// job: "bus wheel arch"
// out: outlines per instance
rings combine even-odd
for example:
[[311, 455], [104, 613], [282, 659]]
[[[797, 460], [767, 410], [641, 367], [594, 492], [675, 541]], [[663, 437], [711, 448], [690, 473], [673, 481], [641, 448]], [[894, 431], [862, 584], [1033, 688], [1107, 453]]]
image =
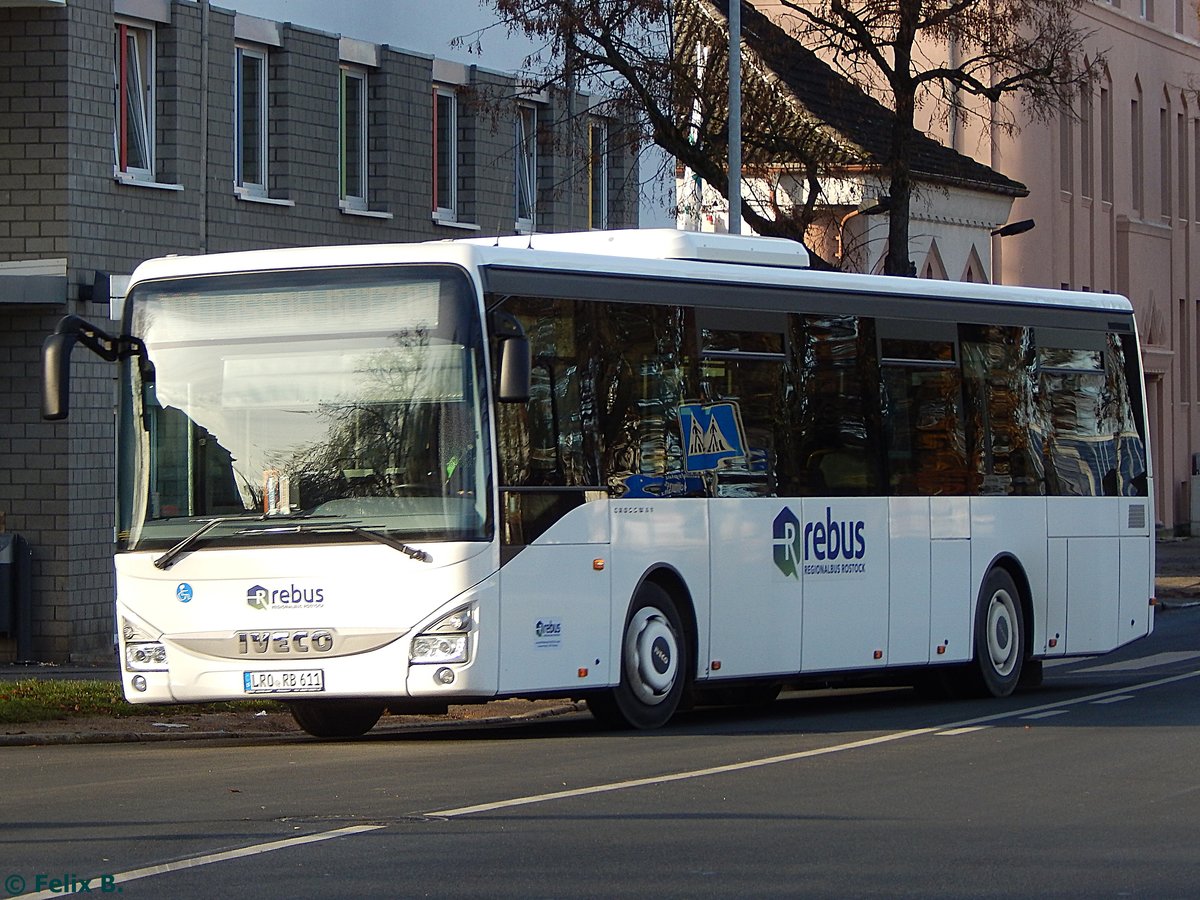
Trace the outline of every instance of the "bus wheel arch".
[[618, 684], [588, 696], [588, 707], [597, 720], [610, 727], [649, 729], [665, 725], [689, 696], [694, 675], [696, 644], [695, 614], [687, 591], [678, 575], [669, 569], [661, 568], [646, 574], [634, 592], [621, 629]]
[[1021, 567], [1010, 557], [1002, 557], [992, 563], [981, 583], [976, 608], [973, 631], [974, 651], [973, 675], [977, 692], [984, 696], [1004, 697], [1012, 693], [1020, 680], [1023, 666], [1029, 652], [1029, 637], [1032, 623], [1030, 591]]

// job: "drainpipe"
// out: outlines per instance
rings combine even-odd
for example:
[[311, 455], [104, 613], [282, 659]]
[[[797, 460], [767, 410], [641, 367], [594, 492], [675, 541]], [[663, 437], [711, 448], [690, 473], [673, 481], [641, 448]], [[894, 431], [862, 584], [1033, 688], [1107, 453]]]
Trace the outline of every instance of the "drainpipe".
[[199, 159], [200, 177], [199, 200], [199, 251], [202, 255], [207, 252], [208, 222], [208, 164], [209, 110], [209, 51], [210, 7], [209, 0], [199, 0], [201, 17], [200, 92], [200, 152]]

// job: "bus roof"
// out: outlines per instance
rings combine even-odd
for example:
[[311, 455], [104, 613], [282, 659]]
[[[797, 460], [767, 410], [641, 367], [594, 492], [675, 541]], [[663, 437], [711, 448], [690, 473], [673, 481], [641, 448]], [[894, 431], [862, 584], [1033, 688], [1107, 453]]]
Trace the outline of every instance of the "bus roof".
[[785, 239], [695, 233], [663, 229], [632, 229], [619, 231], [532, 235], [396, 244], [324, 246], [157, 258], [138, 265], [129, 286], [145, 281], [257, 271], [421, 263], [450, 263], [481, 274], [487, 269], [559, 272], [579, 277], [608, 275], [707, 283], [750, 284], [762, 287], [803, 289], [825, 293], [905, 297], [1133, 314], [1129, 300], [1114, 294], [945, 281], [811, 270], [803, 247]]

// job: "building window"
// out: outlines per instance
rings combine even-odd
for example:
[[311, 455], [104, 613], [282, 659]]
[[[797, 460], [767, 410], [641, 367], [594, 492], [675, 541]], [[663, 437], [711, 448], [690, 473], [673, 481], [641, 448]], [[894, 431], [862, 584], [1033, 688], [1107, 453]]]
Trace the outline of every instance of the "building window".
[[1060, 110], [1059, 117], [1060, 135], [1059, 160], [1060, 164], [1059, 181], [1060, 190], [1069, 193], [1073, 193], [1073, 177], [1074, 145], [1073, 136], [1074, 124], [1072, 112], [1070, 106], [1065, 106]]
[[1093, 195], [1093, 146], [1094, 142], [1093, 127], [1093, 95], [1090, 88], [1085, 88], [1081, 94], [1080, 117], [1080, 161], [1081, 195], [1090, 199]]
[[367, 119], [367, 77], [365, 71], [344, 67], [341, 69], [340, 92], [340, 194], [342, 207], [362, 211], [367, 209], [367, 154], [368, 142]]
[[235, 186], [239, 193], [263, 197], [267, 196], [267, 56], [265, 50], [238, 45], [236, 52]]
[[1143, 124], [1140, 103], [1138, 99], [1132, 99], [1130, 110], [1131, 180], [1133, 210], [1140, 215], [1144, 207], [1143, 174]]
[[1193, 189], [1195, 193], [1194, 202], [1194, 214], [1196, 221], [1200, 221], [1200, 118], [1193, 120], [1193, 140], [1192, 144], [1193, 164]]
[[1189, 215], [1190, 191], [1189, 179], [1187, 119], [1186, 112], [1177, 113], [1177, 156], [1179, 187], [1177, 192], [1178, 202], [1177, 216], [1185, 221]]
[[434, 91], [433, 152], [433, 192], [432, 205], [435, 220], [453, 222], [458, 221], [457, 96], [451, 87], [436, 87]]
[[594, 229], [605, 229], [609, 225], [608, 216], [609, 141], [607, 121], [594, 121], [589, 126], [589, 210], [588, 227]]
[[1113, 115], [1111, 91], [1107, 87], [1102, 87], [1100, 93], [1100, 125], [1101, 155], [1100, 159], [1101, 197], [1102, 201], [1111, 203], [1113, 199]]
[[521, 232], [533, 232], [536, 224], [537, 172], [538, 159], [537, 154], [537, 107], [523, 104], [518, 107], [516, 123], [515, 148], [516, 171], [515, 176], [515, 196], [516, 229]]
[[1172, 163], [1171, 144], [1170, 111], [1165, 108], [1160, 108], [1159, 148], [1160, 152], [1160, 215], [1164, 218], [1169, 218], [1172, 214], [1173, 201], [1172, 190]]
[[155, 79], [154, 56], [154, 31], [150, 28], [123, 22], [116, 22], [114, 52], [115, 117], [114, 144], [116, 165], [119, 172], [140, 180], [154, 180], [154, 85]]

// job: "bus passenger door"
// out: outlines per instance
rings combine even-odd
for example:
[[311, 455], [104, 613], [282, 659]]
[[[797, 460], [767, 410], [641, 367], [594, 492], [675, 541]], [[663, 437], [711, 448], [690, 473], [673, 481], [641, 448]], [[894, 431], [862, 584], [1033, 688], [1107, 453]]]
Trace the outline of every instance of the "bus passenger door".
[[802, 648], [802, 665], [805, 672], [884, 667], [888, 661], [888, 633], [890, 565], [889, 502], [886, 498], [816, 498], [804, 500], [799, 552], [801, 557], [804, 598]]
[[[500, 693], [583, 688], [608, 684], [616, 671], [609, 657], [610, 612], [609, 505], [605, 500], [584, 503], [584, 492], [574, 492], [571, 507], [540, 515], [551, 516], [554, 521], [522, 545], [508, 544], [502, 548], [500, 619], [500, 666], [499, 687]], [[556, 497], [565, 508], [568, 493], [524, 492], [502, 491], [506, 516], [511, 520], [520, 515], [533, 519], [533, 507], [541, 508]]]
[[759, 498], [724, 498], [708, 501], [710, 531], [712, 603], [711, 622], [711, 659], [721, 667], [709, 674], [712, 679], [799, 672], [801, 664], [802, 562], [797, 551], [801, 535], [800, 501]]

